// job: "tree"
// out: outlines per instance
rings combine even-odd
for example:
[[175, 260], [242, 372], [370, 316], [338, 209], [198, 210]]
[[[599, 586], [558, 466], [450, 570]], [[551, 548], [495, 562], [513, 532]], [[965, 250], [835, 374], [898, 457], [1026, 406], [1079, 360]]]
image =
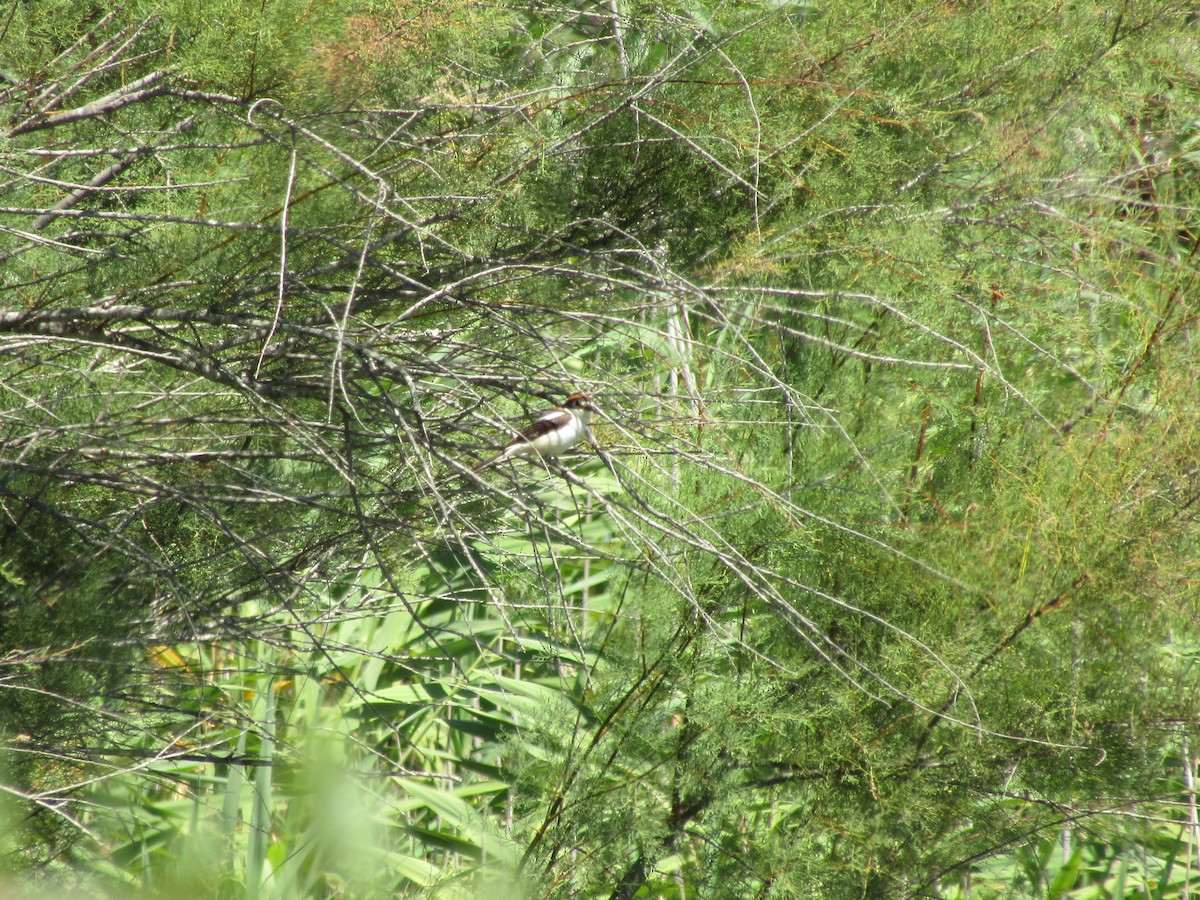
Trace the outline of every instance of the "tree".
[[[217, 874], [216, 893], [362, 894], [518, 883], [531, 895], [940, 896], [1122, 890], [1141, 878], [1179, 887], [1192, 773], [1192, 312], [1196, 56], [1181, 3], [1121, 11], [999, 4], [981, 8], [613, 3], [489, 8], [447, 3], [205, 10], [13, 7], [4, 40], [7, 115], [0, 497], [4, 505], [4, 762], [20, 830], [9, 865], [128, 890]], [[605, 408], [594, 451], [557, 463], [468, 471], [523, 413], [585, 387]]]

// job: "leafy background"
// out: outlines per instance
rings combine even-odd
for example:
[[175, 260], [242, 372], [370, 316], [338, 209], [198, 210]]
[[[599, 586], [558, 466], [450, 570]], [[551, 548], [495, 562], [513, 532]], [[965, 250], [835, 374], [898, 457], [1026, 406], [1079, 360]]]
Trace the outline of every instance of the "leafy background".
[[[321, 2], [228, 3], [12, 4], [0, 29], [3, 182], [0, 186], [0, 725], [6, 891], [123, 896], [1182, 897], [1197, 886], [1195, 600], [1197, 24], [1189, 4], [982, 4]], [[579, 388], [601, 405], [592, 445], [557, 462], [468, 470], [523, 417]]]

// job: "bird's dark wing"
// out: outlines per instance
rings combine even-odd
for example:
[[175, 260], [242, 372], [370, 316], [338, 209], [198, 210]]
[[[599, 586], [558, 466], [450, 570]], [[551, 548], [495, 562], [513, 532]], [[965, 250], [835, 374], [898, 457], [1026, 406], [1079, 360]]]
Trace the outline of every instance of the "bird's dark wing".
[[553, 431], [567, 422], [571, 414], [561, 409], [556, 409], [548, 412], [520, 432], [518, 436], [508, 443], [506, 447], [533, 441]]

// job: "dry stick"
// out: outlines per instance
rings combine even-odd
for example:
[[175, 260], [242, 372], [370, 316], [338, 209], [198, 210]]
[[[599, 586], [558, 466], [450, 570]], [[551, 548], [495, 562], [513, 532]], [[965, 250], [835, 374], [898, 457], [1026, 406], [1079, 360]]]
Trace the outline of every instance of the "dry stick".
[[1182, 754], [1183, 777], [1186, 790], [1188, 816], [1187, 821], [1187, 826], [1192, 852], [1198, 855], [1194, 860], [1191, 853], [1187, 854], [1187, 865], [1188, 877], [1186, 883], [1190, 883], [1191, 877], [1191, 869], [1193, 862], [1200, 864], [1200, 815], [1197, 810], [1196, 760], [1193, 758], [1185, 733], [1181, 746]]
[[121, 89], [82, 106], [64, 112], [46, 116], [38, 114], [12, 129], [9, 133], [9, 137], [54, 127], [104, 115], [143, 100], [166, 93], [169, 86], [163, 81], [168, 73], [164, 70], [160, 70], [135, 81]]
[[[89, 52], [84, 58], [73, 64], [67, 62], [91, 41], [98, 38], [102, 30], [110, 24], [117, 14], [115, 10], [105, 15], [85, 34], [80, 36], [71, 46], [66, 48], [47, 64], [43, 67], [44, 71], [56, 71], [61, 64], [67, 66], [67, 72], [78, 71], [89, 64], [118, 38], [110, 38]], [[37, 108], [43, 110], [56, 107], [59, 101], [55, 96], [62, 83], [60, 78], [47, 82], [38, 95], [29, 99], [29, 108]]]
[[[30, 108], [37, 106], [43, 114], [59, 109], [71, 97], [98, 76], [115, 67], [120, 67], [123, 71], [129, 66], [154, 54], [145, 54], [121, 57], [141, 36], [152, 20], [148, 18], [135, 28], [121, 29], [88, 52], [86, 56], [71, 66], [71, 72], [82, 72], [74, 83], [59, 91], [62, 81], [56, 82], [51, 86], [49, 94], [42, 92], [51, 99], [44, 105], [31, 103]], [[92, 30], [99, 37], [99, 28]]]
[[140, 154], [132, 152], [125, 155], [114, 164], [103, 170], [83, 185], [72, 191], [53, 205], [44, 213], [36, 219], [33, 225], [33, 230], [41, 230], [58, 218], [54, 213], [71, 208], [96, 189], [105, 185], [120, 175], [134, 163]]
[[[83, 185], [69, 193], [36, 219], [33, 225], [34, 230], [41, 230], [58, 218], [56, 214], [72, 208], [96, 189], [105, 185], [120, 175], [134, 163], [144, 153], [154, 151], [153, 147], [131, 149], [115, 163], [99, 173]], [[188, 116], [167, 134], [176, 135], [189, 129], [196, 121], [196, 116]]]
[[280, 258], [276, 308], [270, 330], [264, 340], [254, 372], [255, 380], [259, 378], [264, 360], [282, 317], [284, 306], [286, 286], [288, 239], [288, 224], [292, 201], [292, 194], [296, 180], [297, 164], [297, 153], [293, 147], [290, 159], [289, 174], [282, 208], [280, 214]]

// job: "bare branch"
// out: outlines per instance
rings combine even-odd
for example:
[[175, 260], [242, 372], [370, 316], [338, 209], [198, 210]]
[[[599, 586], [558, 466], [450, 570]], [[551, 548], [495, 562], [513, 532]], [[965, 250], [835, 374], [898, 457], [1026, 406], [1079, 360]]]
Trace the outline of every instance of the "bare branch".
[[10, 137], [51, 128], [109, 114], [132, 104], [165, 94], [169, 91], [169, 84], [165, 80], [169, 72], [162, 70], [146, 75], [103, 97], [77, 108], [59, 113], [40, 113], [13, 128], [9, 133]]

